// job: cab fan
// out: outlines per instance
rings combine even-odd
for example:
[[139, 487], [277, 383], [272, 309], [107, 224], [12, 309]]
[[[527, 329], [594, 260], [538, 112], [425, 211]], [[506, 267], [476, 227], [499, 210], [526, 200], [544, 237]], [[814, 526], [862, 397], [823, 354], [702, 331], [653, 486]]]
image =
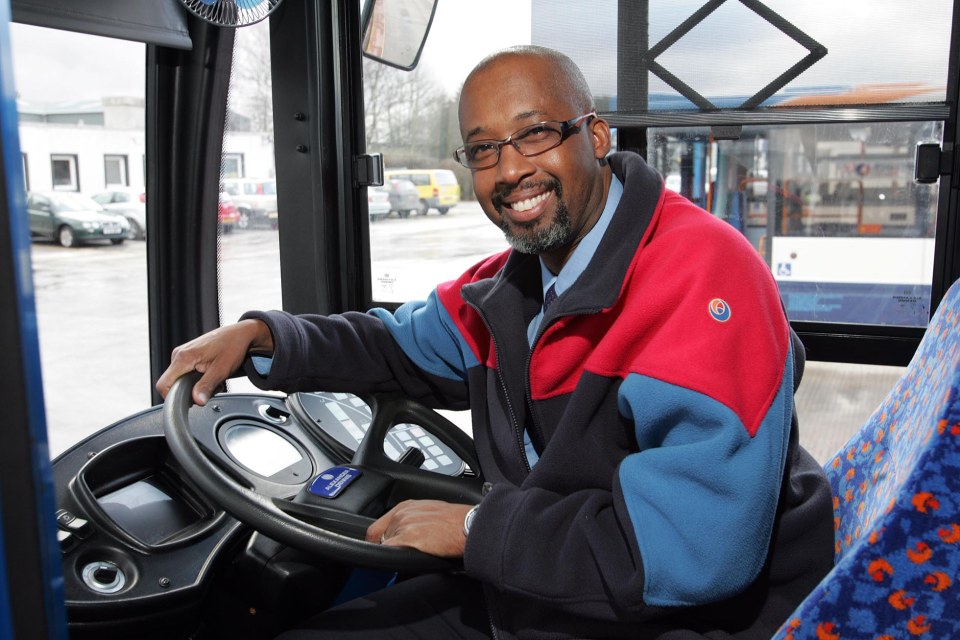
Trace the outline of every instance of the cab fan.
[[181, 4], [192, 13], [205, 21], [218, 26], [231, 27], [239, 27], [251, 25], [264, 19], [280, 4], [281, 0], [180, 0]]

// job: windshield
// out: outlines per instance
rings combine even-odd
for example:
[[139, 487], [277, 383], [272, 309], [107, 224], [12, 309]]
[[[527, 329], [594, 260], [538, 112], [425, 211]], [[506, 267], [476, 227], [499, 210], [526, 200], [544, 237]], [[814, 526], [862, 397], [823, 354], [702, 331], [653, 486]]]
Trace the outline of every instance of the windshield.
[[56, 212], [85, 211], [103, 211], [102, 207], [95, 201], [91, 198], [74, 194], [51, 194], [49, 197], [51, 203], [52, 209]]

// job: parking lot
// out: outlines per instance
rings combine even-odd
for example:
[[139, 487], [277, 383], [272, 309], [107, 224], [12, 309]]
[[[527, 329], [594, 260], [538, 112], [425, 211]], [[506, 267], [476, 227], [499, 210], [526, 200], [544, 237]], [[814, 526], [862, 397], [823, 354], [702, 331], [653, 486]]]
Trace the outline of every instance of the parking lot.
[[[150, 406], [152, 383], [149, 372], [145, 243], [139, 242], [65, 249], [51, 243], [37, 242], [31, 248], [50, 449], [53, 455], [115, 421]], [[429, 215], [398, 219], [395, 215], [370, 226], [375, 299], [400, 300], [425, 296], [436, 282], [454, 277], [477, 260], [506, 247], [501, 232], [488, 221], [475, 203], [463, 203], [442, 217], [432, 210]], [[899, 368], [854, 366], [810, 362], [797, 399], [803, 441], [821, 462], [836, 451], [879, 402], [901, 372]], [[266, 229], [231, 232], [220, 239], [221, 319], [229, 323], [249, 308], [280, 308], [278, 232]], [[446, 414], [466, 429], [470, 420], [466, 414]], [[231, 392], [252, 389], [248, 382], [231, 382]]]

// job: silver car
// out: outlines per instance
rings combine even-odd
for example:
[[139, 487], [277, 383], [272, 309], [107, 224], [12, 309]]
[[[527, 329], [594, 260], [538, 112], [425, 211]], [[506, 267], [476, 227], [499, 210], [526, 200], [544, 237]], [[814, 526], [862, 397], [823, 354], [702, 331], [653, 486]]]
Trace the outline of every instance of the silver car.
[[393, 179], [386, 181], [389, 188], [389, 195], [391, 212], [396, 211], [400, 218], [406, 218], [411, 214], [417, 212], [420, 208], [419, 193], [417, 187], [412, 181], [404, 179]]
[[93, 200], [102, 206], [105, 210], [122, 214], [127, 220], [129, 227], [127, 239], [134, 240], [145, 240], [146, 234], [145, 194], [143, 190], [126, 187], [116, 187], [103, 190], [91, 196]]

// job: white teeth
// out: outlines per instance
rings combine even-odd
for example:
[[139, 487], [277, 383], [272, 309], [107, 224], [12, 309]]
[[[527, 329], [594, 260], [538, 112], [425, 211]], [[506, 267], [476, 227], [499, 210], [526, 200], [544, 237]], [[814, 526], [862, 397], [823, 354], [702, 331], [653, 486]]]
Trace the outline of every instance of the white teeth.
[[550, 193], [544, 193], [532, 198], [513, 203], [508, 206], [515, 211], [522, 212], [532, 208], [547, 198]]

